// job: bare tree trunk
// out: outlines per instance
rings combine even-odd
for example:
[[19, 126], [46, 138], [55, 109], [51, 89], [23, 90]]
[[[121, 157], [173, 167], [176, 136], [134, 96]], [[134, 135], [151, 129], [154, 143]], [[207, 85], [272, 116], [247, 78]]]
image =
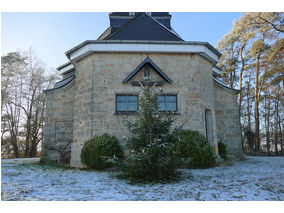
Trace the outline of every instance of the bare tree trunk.
[[259, 95], [258, 97], [259, 91], [258, 82], [259, 78], [260, 64], [260, 51], [257, 56], [256, 72], [255, 83], [255, 93], [254, 91], [255, 99], [255, 153], [258, 154], [259, 154], [260, 143], [259, 128]]
[[25, 153], [25, 157], [33, 157], [29, 155], [30, 153], [32, 132], [32, 128], [31, 124], [32, 120], [33, 108], [35, 104], [34, 102], [35, 100], [35, 96], [37, 87], [33, 88], [32, 87], [32, 92], [31, 99], [28, 105], [29, 108], [27, 109], [29, 110], [27, 115], [26, 130], [26, 144]]
[[251, 125], [250, 110], [251, 110], [250, 105], [250, 81], [251, 77], [249, 74], [249, 80], [247, 84], [247, 114], [248, 126], [248, 130], [251, 131]]
[[30, 150], [29, 155], [31, 157], [35, 157], [37, 153], [37, 144], [38, 144], [36, 140], [37, 139], [33, 137]]
[[[244, 63], [245, 65], [244, 59], [242, 54], [243, 48], [244, 50], [245, 45], [242, 45], [241, 49], [240, 50], [240, 55], [242, 63], [242, 65], [239, 77], [239, 91], [240, 89], [239, 96], [239, 103], [238, 107], [239, 113], [239, 122], [242, 127], [241, 119], [242, 101], [243, 96], [242, 98], [242, 82], [244, 67]], [[241, 140], [242, 142], [242, 149], [244, 152], [244, 140], [243, 136]], [[242, 133], [241, 136], [243, 135]]]
[[[279, 138], [279, 142], [276, 144], [280, 144], [282, 145], [283, 141], [282, 135], [281, 120], [280, 116], [279, 115], [279, 105], [280, 91], [279, 93], [280, 89], [280, 86], [278, 85], [276, 100], [276, 118], [277, 116], [276, 122], [277, 126], [276, 130], [277, 128], [277, 138]], [[282, 146], [281, 147], [281, 153], [282, 151]]]
[[17, 141], [17, 135], [13, 132], [11, 132], [11, 142], [13, 146], [13, 153], [15, 158], [19, 158], [19, 153]]
[[239, 98], [239, 121], [241, 116], [242, 100], [242, 84], [243, 74], [245, 63], [242, 53], [245, 46], [246, 45], [243, 45], [240, 50], [240, 54], [242, 65], [239, 77], [239, 91], [240, 89]]
[[31, 135], [30, 137], [31, 129], [31, 118], [28, 114], [27, 118], [26, 127], [26, 134], [25, 149], [25, 154], [24, 152], [25, 157], [29, 157], [28, 154], [29, 154], [30, 146], [30, 139]]
[[267, 126], [267, 116], [268, 118], [267, 113], [267, 91], [265, 91], [264, 98], [264, 121], [266, 136], [265, 135], [266, 139], [266, 153], [270, 152], [269, 151], [267, 141], [267, 131], [268, 133]]
[[277, 109], [278, 111], [277, 107], [278, 109], [277, 105], [277, 101], [275, 97], [274, 104], [275, 112], [275, 116], [274, 131], [274, 141], [275, 151], [275, 155], [278, 155], [278, 120]]
[[15, 112], [12, 107], [11, 104], [6, 103], [5, 105], [6, 107], [7, 112], [6, 113], [8, 117], [9, 132], [10, 134], [11, 139], [11, 143], [13, 147], [13, 153], [15, 158], [19, 158], [19, 154], [18, 143], [17, 139], [18, 131], [17, 125], [18, 125], [15, 121], [15, 116], [16, 116]]
[[37, 152], [38, 138], [38, 130], [40, 127], [40, 123], [39, 125], [38, 121], [39, 109], [40, 111], [38, 104], [36, 106], [36, 111], [34, 113], [34, 119], [35, 119], [33, 123], [34, 123], [33, 128], [32, 126], [31, 145], [29, 153], [30, 158], [31, 157], [35, 157]]
[[266, 137], [267, 151], [269, 154], [270, 150], [270, 111], [271, 99], [271, 95], [269, 90], [268, 95], [268, 100], [267, 113], [266, 111], [267, 117], [267, 123], [266, 127], [267, 125], [266, 132]]

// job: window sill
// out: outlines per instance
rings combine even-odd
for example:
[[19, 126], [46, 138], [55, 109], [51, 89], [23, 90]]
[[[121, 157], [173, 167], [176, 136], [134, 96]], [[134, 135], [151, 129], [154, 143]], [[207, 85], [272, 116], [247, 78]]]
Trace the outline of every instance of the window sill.
[[112, 115], [123, 115], [121, 116], [126, 115], [135, 115], [138, 113], [136, 112], [116, 112]]
[[165, 111], [161, 111], [160, 114], [164, 114], [177, 115], [181, 115], [181, 113], [179, 112], [175, 112]]
[[[126, 115], [136, 115], [139, 113], [135, 112], [116, 112], [112, 115], [123, 115], [121, 116]], [[181, 113], [179, 112], [175, 112], [171, 113], [170, 111], [170, 113], [165, 111], [159, 113], [165, 115], [165, 114], [176, 115], [181, 115]]]

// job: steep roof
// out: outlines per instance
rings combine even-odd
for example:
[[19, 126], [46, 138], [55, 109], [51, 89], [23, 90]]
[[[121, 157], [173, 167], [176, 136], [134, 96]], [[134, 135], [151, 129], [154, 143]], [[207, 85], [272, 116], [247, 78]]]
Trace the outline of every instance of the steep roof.
[[135, 16], [124, 24], [118, 28], [114, 30], [108, 30], [101, 35], [98, 39], [107, 40], [142, 40], [163, 41], [184, 41], [171, 27], [170, 29], [166, 27], [158, 21], [153, 18], [145, 13], [140, 13]]

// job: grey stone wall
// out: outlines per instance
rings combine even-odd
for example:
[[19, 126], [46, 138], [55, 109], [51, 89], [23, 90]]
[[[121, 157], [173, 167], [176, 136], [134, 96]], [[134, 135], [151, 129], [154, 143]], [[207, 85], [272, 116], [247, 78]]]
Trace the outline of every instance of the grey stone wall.
[[[143, 73], [138, 73], [125, 85], [123, 81], [147, 56], [173, 81], [172, 85], [168, 83], [151, 69], [153, 80], [165, 82], [162, 88], [164, 94], [176, 94], [178, 102], [178, 113], [174, 125], [184, 124], [185, 129], [197, 130], [204, 135], [208, 134], [213, 149], [218, 155], [217, 138], [222, 140], [227, 145], [229, 153], [241, 152], [241, 139], [236, 96], [233, 91], [225, 88], [213, 82], [212, 69], [212, 64], [200, 55], [196, 54], [165, 54], [153, 53], [149, 54], [139, 53], [95, 53], [75, 63], [76, 73], [76, 78], [66, 86], [46, 93], [46, 116], [44, 132], [44, 144], [42, 161], [58, 161], [62, 156], [59, 150], [66, 148], [67, 158], [70, 150], [71, 154], [70, 165], [74, 167], [83, 167], [80, 158], [80, 153], [85, 141], [94, 136], [106, 133], [114, 135], [120, 139], [122, 147], [126, 145], [125, 140], [128, 136], [128, 131], [124, 123], [125, 119], [123, 115], [116, 114], [115, 107], [115, 94], [138, 94], [142, 91], [140, 87], [132, 86], [131, 81], [140, 81], [143, 77]], [[125, 118], [130, 121], [135, 119], [134, 115], [129, 115]], [[206, 126], [205, 112], [210, 116]], [[160, 92], [161, 87], [157, 87], [157, 92]]]
[[235, 91], [225, 88], [221, 86], [214, 82], [215, 96], [216, 117], [217, 131], [217, 136], [218, 140], [222, 140], [227, 146], [227, 150], [228, 154], [233, 155], [242, 153], [241, 142], [241, 133], [239, 120], [237, 100], [237, 94]]
[[[178, 100], [178, 113], [176, 123], [178, 125], [188, 120], [184, 127], [188, 129], [197, 130], [205, 135], [205, 109], [210, 109], [212, 113], [212, 132], [213, 136], [211, 144], [217, 154], [217, 139], [215, 113], [215, 104], [212, 71], [212, 64], [202, 57], [196, 54], [163, 54], [153, 53], [149, 54], [139, 53], [95, 53], [79, 61], [75, 64], [76, 72], [76, 76], [74, 88], [74, 112], [73, 139], [70, 165], [74, 167], [82, 167], [80, 157], [80, 153], [85, 141], [93, 136], [97, 134], [102, 134], [106, 132], [119, 138], [124, 146], [123, 138], [128, 136], [128, 132], [123, 122], [123, 115], [115, 115], [115, 94], [137, 94], [142, 90], [138, 87], [133, 87], [130, 82], [124, 85], [122, 82], [147, 56], [157, 65], [173, 80], [172, 84], [164, 83], [163, 90], [163, 94], [177, 94]], [[127, 116], [128, 121], [136, 118], [133, 116]]]
[[65, 163], [69, 163], [70, 159], [70, 150], [73, 139], [73, 126], [74, 104], [74, 82], [70, 82], [70, 83], [62, 88], [55, 90], [46, 92], [45, 95], [46, 100], [45, 117], [44, 136], [43, 145], [43, 153], [41, 157], [41, 162], [58, 162], [63, 160]]

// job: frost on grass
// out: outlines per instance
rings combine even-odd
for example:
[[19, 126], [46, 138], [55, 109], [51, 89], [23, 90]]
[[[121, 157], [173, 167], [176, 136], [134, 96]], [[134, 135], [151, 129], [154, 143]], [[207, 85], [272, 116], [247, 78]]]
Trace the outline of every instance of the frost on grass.
[[135, 200], [185, 200], [189, 201], [196, 200], [278, 200], [284, 200], [284, 157], [247, 157], [247, 161], [237, 161], [231, 166], [218, 167], [202, 170], [197, 169], [193, 170], [181, 170], [182, 174], [181, 180], [177, 182], [165, 184], [141, 184], [131, 185], [125, 180], [118, 179], [114, 177], [117, 173], [113, 171], [102, 172], [96, 171], [73, 170], [58, 166], [40, 165], [37, 159], [2, 160], [2, 167], [1, 200], [8, 200], [110, 200], [114, 201]]

